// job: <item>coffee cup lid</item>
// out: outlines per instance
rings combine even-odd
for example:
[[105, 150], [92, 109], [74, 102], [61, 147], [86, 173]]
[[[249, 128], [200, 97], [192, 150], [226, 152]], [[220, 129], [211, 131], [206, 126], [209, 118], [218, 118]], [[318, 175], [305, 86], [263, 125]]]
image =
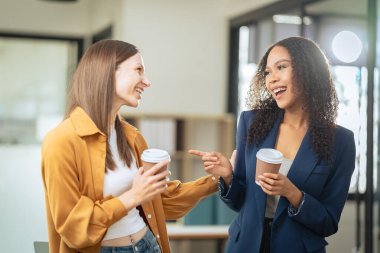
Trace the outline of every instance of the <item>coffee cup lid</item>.
[[275, 149], [268, 148], [264, 148], [262, 149], [261, 149], [257, 152], [256, 157], [261, 160], [268, 163], [277, 164], [282, 163], [283, 159], [283, 156], [281, 152]]
[[168, 152], [164, 150], [151, 148], [152, 149], [148, 149], [144, 150], [141, 156], [141, 159], [146, 162], [155, 163], [161, 162], [161, 161], [170, 159], [170, 156]]

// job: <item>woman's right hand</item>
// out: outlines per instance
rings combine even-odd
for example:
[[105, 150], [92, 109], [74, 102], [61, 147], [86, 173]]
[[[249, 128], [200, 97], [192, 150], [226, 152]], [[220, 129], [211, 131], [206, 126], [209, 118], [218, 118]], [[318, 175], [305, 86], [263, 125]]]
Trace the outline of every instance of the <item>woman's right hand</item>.
[[202, 158], [204, 165], [205, 171], [211, 174], [222, 177], [226, 184], [229, 185], [231, 179], [233, 167], [232, 164], [236, 163], [235, 162], [235, 153], [234, 151], [229, 161], [225, 156], [224, 157], [221, 153], [215, 152], [206, 152], [198, 150], [189, 150], [188, 152], [191, 154], [199, 156]]
[[167, 184], [167, 179], [170, 175], [169, 170], [165, 170], [161, 171], [163, 167], [168, 165], [170, 161], [166, 160], [156, 164], [148, 170], [144, 171], [143, 167], [139, 168], [138, 172], [135, 174], [132, 185], [132, 188], [128, 191], [122, 194], [118, 197], [127, 209], [129, 210], [146, 202], [152, 199], [166, 190]]

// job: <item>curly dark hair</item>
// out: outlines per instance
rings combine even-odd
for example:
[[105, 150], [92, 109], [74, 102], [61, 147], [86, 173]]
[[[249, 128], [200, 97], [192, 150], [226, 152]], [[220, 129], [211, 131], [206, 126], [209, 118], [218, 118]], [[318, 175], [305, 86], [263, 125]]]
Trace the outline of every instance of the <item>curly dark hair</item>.
[[265, 81], [265, 71], [268, 56], [273, 48], [279, 46], [285, 48], [288, 52], [291, 58], [293, 84], [298, 95], [300, 96], [302, 105], [308, 116], [308, 121], [311, 138], [312, 146], [319, 158], [330, 159], [334, 135], [335, 121], [337, 116], [338, 100], [328, 63], [327, 58], [316, 43], [308, 39], [300, 37], [289, 37], [276, 43], [269, 48], [261, 60], [259, 64], [248, 94], [247, 102], [247, 106], [256, 111], [256, 116], [249, 129], [248, 136], [248, 141], [251, 143], [259, 144], [267, 135], [282, 111], [277, 105], [275, 100], [266, 88]]

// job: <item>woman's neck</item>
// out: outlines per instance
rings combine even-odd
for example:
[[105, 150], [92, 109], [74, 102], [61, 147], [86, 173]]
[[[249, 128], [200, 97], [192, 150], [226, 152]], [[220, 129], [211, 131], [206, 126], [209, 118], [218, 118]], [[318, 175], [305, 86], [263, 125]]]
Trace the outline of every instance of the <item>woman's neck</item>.
[[287, 125], [291, 126], [296, 129], [307, 129], [308, 127], [308, 117], [306, 113], [303, 109], [298, 109], [300, 110], [293, 111], [285, 110], [283, 121], [284, 124], [289, 124]]
[[115, 121], [118, 114], [118, 112], [120, 108], [121, 107], [118, 107], [114, 106], [111, 113], [111, 122], [110, 129], [114, 129], [115, 127]]

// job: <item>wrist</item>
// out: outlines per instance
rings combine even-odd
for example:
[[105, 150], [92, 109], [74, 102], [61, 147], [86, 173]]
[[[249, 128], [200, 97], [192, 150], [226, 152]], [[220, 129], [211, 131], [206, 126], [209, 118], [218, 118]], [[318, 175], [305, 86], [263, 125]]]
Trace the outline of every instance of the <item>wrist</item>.
[[135, 194], [133, 190], [129, 190], [118, 197], [123, 204], [126, 209], [129, 210], [139, 205], [141, 201], [139, 199], [137, 194]]
[[231, 182], [232, 178], [232, 173], [229, 174], [224, 176], [222, 176], [222, 177], [226, 185], [229, 186]]
[[291, 192], [291, 193], [288, 199], [290, 203], [293, 207], [297, 209], [300, 205], [302, 201], [303, 197], [303, 193], [297, 188], [295, 188], [295, 190]]

